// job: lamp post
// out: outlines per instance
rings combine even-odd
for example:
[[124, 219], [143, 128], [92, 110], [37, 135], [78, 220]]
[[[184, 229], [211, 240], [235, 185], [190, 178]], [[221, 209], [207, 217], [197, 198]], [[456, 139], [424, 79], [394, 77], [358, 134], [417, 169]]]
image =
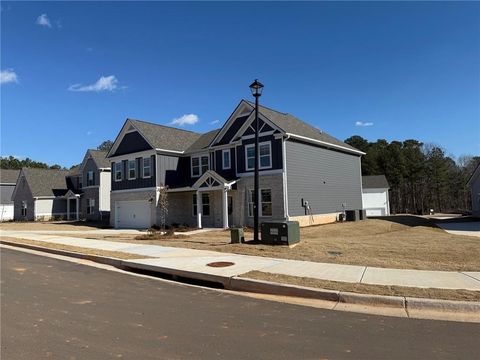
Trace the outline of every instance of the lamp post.
[[254, 178], [254, 237], [254, 241], [258, 241], [259, 223], [259, 133], [259, 128], [258, 109], [259, 97], [261, 96], [264, 85], [259, 82], [257, 78], [250, 86], [249, 86], [253, 96], [255, 97], [255, 155]]

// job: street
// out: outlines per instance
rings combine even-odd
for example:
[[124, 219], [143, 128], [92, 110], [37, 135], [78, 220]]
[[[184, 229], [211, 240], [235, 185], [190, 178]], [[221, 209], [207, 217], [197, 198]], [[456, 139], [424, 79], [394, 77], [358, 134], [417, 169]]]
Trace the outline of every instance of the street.
[[135, 276], [8, 249], [1, 249], [1, 358], [5, 360], [28, 359], [178, 359], [454, 359], [475, 359], [480, 352], [480, 328], [478, 324], [395, 318], [326, 310], [244, 297], [217, 291]]

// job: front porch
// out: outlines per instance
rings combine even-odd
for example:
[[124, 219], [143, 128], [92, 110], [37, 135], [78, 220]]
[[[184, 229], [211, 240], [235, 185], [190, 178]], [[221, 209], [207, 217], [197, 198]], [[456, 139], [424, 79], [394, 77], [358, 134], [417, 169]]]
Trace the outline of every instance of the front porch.
[[[80, 221], [80, 200], [81, 194], [77, 194], [72, 191], [73, 190], [68, 190], [68, 192], [63, 196], [66, 200], [67, 206], [67, 213], [66, 218], [67, 220], [71, 220], [72, 215], [74, 216], [76, 221]], [[73, 215], [71, 209], [71, 208], [75, 209], [73, 213]]]

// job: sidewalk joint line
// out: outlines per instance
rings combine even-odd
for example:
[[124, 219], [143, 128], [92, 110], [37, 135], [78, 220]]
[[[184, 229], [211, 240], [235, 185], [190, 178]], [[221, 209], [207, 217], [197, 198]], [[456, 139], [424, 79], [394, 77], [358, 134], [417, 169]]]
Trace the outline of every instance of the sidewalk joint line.
[[468, 277], [472, 279], [478, 281], [476, 282], [480, 282], [480, 279], [478, 279], [474, 277], [463, 272], [459, 272], [459, 273]]
[[363, 279], [363, 278], [368, 267], [366, 265], [364, 269], [360, 280], [359, 283], [362, 283]]

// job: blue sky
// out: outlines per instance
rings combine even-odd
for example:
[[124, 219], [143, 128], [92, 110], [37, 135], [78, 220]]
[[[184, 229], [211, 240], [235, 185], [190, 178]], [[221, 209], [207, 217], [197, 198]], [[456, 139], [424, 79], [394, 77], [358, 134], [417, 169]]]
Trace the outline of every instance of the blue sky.
[[261, 3], [219, 2], [172, 3], [154, 2], [3, 2], [1, 6], [1, 156], [14, 155], [67, 166], [80, 162], [87, 148], [94, 148], [105, 139], [114, 139], [127, 116], [168, 125], [176, 118], [186, 121], [182, 128], [202, 132], [221, 126], [242, 98], [251, 99], [248, 86], [255, 77], [265, 84], [262, 104], [294, 115], [341, 139], [357, 134], [373, 141], [377, 139], [402, 140], [412, 138], [443, 146], [449, 155], [480, 154], [480, 4], [473, 2], [304, 2], [265, 2]]

